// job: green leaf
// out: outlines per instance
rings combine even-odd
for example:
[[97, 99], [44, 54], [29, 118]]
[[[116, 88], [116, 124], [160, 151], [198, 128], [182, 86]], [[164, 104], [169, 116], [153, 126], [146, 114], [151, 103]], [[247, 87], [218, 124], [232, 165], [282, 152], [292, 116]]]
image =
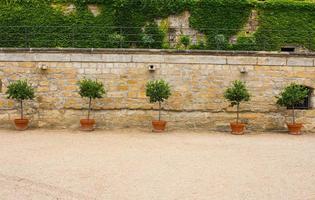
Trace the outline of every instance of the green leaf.
[[85, 97], [93, 99], [100, 98], [102, 98], [106, 93], [103, 83], [99, 82], [96, 80], [94, 81], [90, 79], [84, 79], [78, 82], [79, 88], [79, 93], [81, 97]]
[[297, 83], [291, 83], [289, 86], [285, 87], [283, 91], [281, 92], [279, 96], [276, 96], [277, 100], [277, 104], [281, 106], [291, 107], [296, 105], [300, 103], [303, 103], [304, 99], [308, 96], [309, 92], [310, 92], [309, 89], [304, 86], [296, 84]]
[[12, 99], [19, 100], [17, 101], [29, 100], [27, 99], [31, 100], [34, 99], [35, 95], [34, 94], [34, 88], [30, 85], [28, 84], [27, 80], [18, 80], [18, 81], [10, 83], [7, 89], [6, 94], [8, 95], [7, 98]]
[[245, 101], [249, 101], [250, 99], [250, 94], [246, 87], [245, 83], [239, 80], [237, 80], [233, 82], [232, 86], [225, 91], [224, 96], [227, 100], [231, 102], [231, 106], [239, 105], [241, 102]]
[[154, 81], [149, 81], [146, 85], [146, 97], [147, 95], [150, 99], [151, 104], [152, 103], [159, 102], [163, 102], [169, 98], [171, 94], [170, 87], [168, 83], [166, 81], [162, 80], [152, 80]]

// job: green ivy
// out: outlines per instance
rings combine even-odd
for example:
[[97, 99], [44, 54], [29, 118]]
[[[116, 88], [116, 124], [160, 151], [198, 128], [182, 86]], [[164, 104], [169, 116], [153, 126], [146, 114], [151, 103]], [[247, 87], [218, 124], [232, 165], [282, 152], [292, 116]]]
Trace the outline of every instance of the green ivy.
[[229, 38], [237, 33], [247, 20], [249, 16], [252, 5], [246, 0], [199, 0], [193, 5], [191, 9], [191, 14], [190, 23], [192, 27], [198, 30], [206, 35], [208, 40], [207, 43], [207, 49], [216, 49], [217, 47], [216, 41], [215, 39], [217, 35], [222, 35], [226, 37], [224, 38]]
[[311, 50], [315, 49], [315, 4], [307, 2], [299, 2], [279, 0], [277, 1], [272, 0], [264, 4], [258, 5], [260, 11], [260, 15], [259, 22], [260, 26], [258, 30], [255, 34], [256, 42], [259, 50], [280, 50], [282, 46], [291, 45], [301, 46]]
[[[191, 13], [190, 26], [205, 35], [205, 41], [201, 41], [196, 45], [192, 45], [188, 48], [199, 49], [222, 49], [245, 50], [280, 50], [282, 46], [291, 45], [301, 46], [311, 50], [315, 50], [315, 3], [310, 1], [296, 0], [267, 0], [263, 2], [254, 0], [136, 0], [2, 0], [0, 4], [0, 47], [54, 47], [103, 48], [128, 47], [143, 48], [170, 48], [166, 43], [167, 31], [161, 31], [154, 20], [166, 18], [170, 15], [179, 14], [186, 10]], [[241, 36], [234, 45], [228, 43], [229, 39], [241, 31], [249, 16], [252, 9], [256, 9], [259, 14], [259, 28], [255, 33], [247, 37]], [[64, 14], [60, 8], [53, 8], [51, 4], [60, 4], [67, 7], [70, 3], [75, 5], [75, 12]], [[88, 9], [87, 4], [98, 4], [101, 9], [101, 14], [95, 17]], [[218, 44], [218, 38], [225, 38], [226, 44]]]

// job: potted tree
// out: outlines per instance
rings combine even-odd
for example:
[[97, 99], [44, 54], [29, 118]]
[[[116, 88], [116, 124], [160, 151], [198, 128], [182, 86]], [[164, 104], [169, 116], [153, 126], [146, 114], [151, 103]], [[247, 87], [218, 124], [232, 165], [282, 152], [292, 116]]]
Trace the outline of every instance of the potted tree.
[[95, 121], [94, 119], [90, 119], [90, 115], [92, 106], [92, 101], [93, 99], [102, 98], [106, 93], [103, 83], [99, 82], [96, 80], [94, 81], [90, 79], [83, 79], [78, 82], [79, 88], [79, 93], [82, 98], [89, 98], [88, 111], [87, 119], [81, 119], [80, 122], [81, 126], [81, 130], [86, 131], [94, 131]]
[[233, 122], [231, 123], [230, 124], [232, 130], [232, 134], [240, 135], [244, 134], [244, 132], [245, 124], [239, 122], [240, 103], [244, 101], [248, 101], [250, 100], [250, 96], [249, 92], [246, 87], [245, 83], [239, 80], [235, 80], [237, 81], [234, 81], [232, 87], [229, 88], [225, 91], [224, 96], [231, 104], [232, 107], [236, 106], [237, 108], [237, 114], [236, 123]]
[[301, 134], [301, 130], [304, 124], [300, 123], [296, 123], [296, 119], [295, 106], [301, 103], [303, 103], [304, 99], [308, 96], [309, 92], [309, 89], [301, 85], [299, 85], [295, 83], [291, 83], [290, 85], [285, 88], [284, 89], [280, 94], [279, 96], [276, 96], [277, 100], [277, 104], [281, 106], [285, 106], [292, 109], [292, 123], [287, 123], [288, 128], [290, 134], [299, 135]]
[[153, 129], [154, 132], [162, 132], [165, 130], [166, 124], [168, 122], [161, 120], [161, 115], [162, 103], [170, 97], [171, 93], [169, 84], [166, 81], [162, 80], [151, 80], [153, 81], [149, 81], [146, 85], [146, 96], [148, 96], [150, 101], [150, 103], [154, 103], [158, 102], [159, 106], [159, 111], [158, 120], [154, 120], [152, 121]]
[[23, 101], [26, 100], [30, 100], [34, 99], [35, 95], [34, 94], [34, 89], [31, 85], [30, 86], [26, 80], [18, 80], [18, 81], [10, 83], [7, 88], [6, 94], [8, 95], [7, 98], [9, 99], [13, 99], [19, 102], [20, 106], [20, 119], [16, 119], [14, 120], [15, 126], [17, 130], [25, 130], [28, 128], [29, 120], [26, 118], [24, 118], [23, 107]]

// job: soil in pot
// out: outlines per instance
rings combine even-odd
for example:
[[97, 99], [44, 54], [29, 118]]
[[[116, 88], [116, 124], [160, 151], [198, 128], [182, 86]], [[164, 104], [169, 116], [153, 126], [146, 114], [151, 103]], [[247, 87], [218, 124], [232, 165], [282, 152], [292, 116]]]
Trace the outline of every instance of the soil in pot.
[[302, 134], [301, 131], [302, 127], [303, 129], [303, 124], [299, 123], [294, 123], [296, 124], [287, 124], [289, 131], [290, 134], [295, 135], [300, 135]]
[[230, 123], [231, 129], [231, 133], [235, 135], [242, 135], [244, 134], [245, 124], [239, 123]]
[[17, 130], [22, 131], [27, 129], [28, 128], [29, 120], [27, 119], [15, 119], [14, 122], [16, 129]]
[[93, 131], [95, 127], [95, 120], [93, 119], [81, 119], [80, 122], [81, 126], [81, 130], [84, 131]]
[[167, 122], [165, 121], [154, 120], [153, 122], [152, 120], [153, 132], [164, 132], [166, 127]]

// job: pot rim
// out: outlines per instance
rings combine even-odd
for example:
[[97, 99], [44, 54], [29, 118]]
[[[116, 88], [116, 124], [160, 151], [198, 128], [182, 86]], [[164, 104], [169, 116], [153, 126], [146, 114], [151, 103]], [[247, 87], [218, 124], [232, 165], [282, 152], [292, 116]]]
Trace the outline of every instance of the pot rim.
[[152, 120], [152, 122], [162, 122], [163, 123], [168, 121], [162, 120]]
[[242, 126], [246, 126], [246, 124], [244, 123], [242, 123], [230, 122], [231, 125], [237, 125]]
[[287, 123], [287, 126], [303, 126], [305, 124], [301, 123]]
[[86, 121], [91, 122], [95, 122], [95, 119], [80, 119], [80, 121]]
[[14, 119], [14, 121], [29, 121], [29, 119], [25, 118], [21, 119]]

